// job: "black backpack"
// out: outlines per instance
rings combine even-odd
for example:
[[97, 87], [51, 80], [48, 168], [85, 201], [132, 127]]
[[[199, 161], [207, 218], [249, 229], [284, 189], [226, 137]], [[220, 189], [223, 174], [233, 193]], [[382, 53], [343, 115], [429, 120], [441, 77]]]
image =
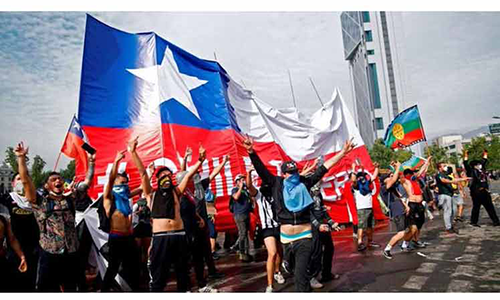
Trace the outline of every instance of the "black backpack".
[[[102, 195], [97, 201], [97, 212], [99, 220], [99, 226], [98, 228], [104, 232], [108, 233], [110, 232], [111, 224], [111, 218], [106, 215], [106, 211], [104, 207], [104, 201]], [[114, 201], [111, 201], [110, 216], [112, 216], [112, 215], [116, 209], [116, 205]]]

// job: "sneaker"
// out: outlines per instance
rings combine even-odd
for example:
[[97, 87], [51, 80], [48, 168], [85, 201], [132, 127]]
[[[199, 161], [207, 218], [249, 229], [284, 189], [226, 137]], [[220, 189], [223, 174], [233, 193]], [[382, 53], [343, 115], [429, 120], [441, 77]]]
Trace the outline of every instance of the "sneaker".
[[479, 224], [475, 223], [470, 223], [469, 225], [473, 227], [480, 228], [481, 226]]
[[424, 243], [419, 240], [420, 241], [413, 241], [413, 244], [418, 248], [426, 248], [426, 247], [425, 243]]
[[330, 274], [322, 275], [321, 278], [320, 282], [324, 283], [325, 282], [332, 281], [330, 280], [335, 280], [340, 278], [340, 275], [339, 274], [335, 274], [329, 273]]
[[319, 289], [323, 288], [323, 284], [321, 284], [314, 276], [310, 281], [311, 288], [315, 289]]
[[284, 260], [281, 265], [282, 265], [282, 267], [285, 272], [289, 274], [293, 274], [293, 271], [291, 267], [289, 262]]
[[357, 238], [357, 234], [355, 233], [353, 233], [353, 238]]
[[218, 290], [207, 285], [207, 286], [204, 287], [199, 289], [198, 292], [201, 293], [217, 293], [218, 291]]
[[388, 259], [392, 259], [393, 257], [391, 253], [389, 253], [391, 252], [387, 250], [383, 250], [383, 254], [385, 258], [386, 257]]
[[368, 245], [369, 247], [374, 248], [379, 248], [381, 247], [380, 244], [374, 243], [375, 242], [370, 242]]
[[414, 250], [410, 247], [408, 245], [407, 247], [403, 247], [403, 245], [400, 245], [401, 251], [406, 252], [410, 252]]
[[225, 274], [218, 272], [214, 272], [216, 273], [211, 273], [208, 275], [209, 279], [219, 279], [224, 277], [225, 275]]
[[362, 243], [358, 245], [357, 250], [358, 251], [360, 252], [366, 250], [367, 247], [366, 247], [364, 243]]
[[213, 260], [215, 261], [220, 259], [220, 256], [215, 252], [213, 252], [212, 255]]
[[265, 292], [268, 293], [272, 293], [273, 291], [273, 287], [271, 286], [267, 286]]
[[274, 274], [274, 278], [278, 284], [284, 284], [285, 282], [285, 280], [282, 274], [280, 273], [282, 272], [279, 272]]

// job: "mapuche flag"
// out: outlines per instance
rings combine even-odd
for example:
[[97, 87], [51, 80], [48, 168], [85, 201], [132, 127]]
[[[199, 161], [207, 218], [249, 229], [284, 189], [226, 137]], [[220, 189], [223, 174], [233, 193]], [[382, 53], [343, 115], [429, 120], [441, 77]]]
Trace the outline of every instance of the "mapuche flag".
[[415, 105], [405, 110], [398, 114], [388, 127], [384, 138], [384, 142], [387, 147], [394, 149], [403, 148], [408, 147], [423, 141], [426, 141], [426, 139], [417, 105]]
[[400, 170], [403, 171], [406, 169], [416, 170], [417, 169], [421, 167], [425, 164], [425, 159], [421, 157], [413, 155], [410, 159], [404, 162], [401, 166]]

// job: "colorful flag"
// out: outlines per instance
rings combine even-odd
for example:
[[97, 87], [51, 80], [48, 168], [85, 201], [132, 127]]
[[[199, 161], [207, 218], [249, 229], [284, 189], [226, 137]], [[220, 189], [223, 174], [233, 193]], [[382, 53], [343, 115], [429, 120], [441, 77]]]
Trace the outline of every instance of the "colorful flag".
[[408, 147], [423, 141], [426, 141], [426, 137], [424, 132], [417, 104], [405, 110], [398, 114], [388, 127], [384, 138], [384, 142], [387, 147], [394, 149]]
[[[221, 163], [225, 155], [230, 155], [230, 160], [223, 170], [211, 183], [211, 189], [216, 197], [217, 217], [216, 227], [220, 231], [235, 229], [233, 218], [228, 209], [229, 199], [235, 176], [246, 172], [250, 166], [250, 160], [242, 144], [245, 133], [254, 138], [256, 151], [268, 168], [275, 174], [280, 175], [280, 163], [293, 158], [300, 166], [322, 155], [327, 159], [340, 151], [345, 141], [353, 137], [357, 147], [325, 176], [322, 188], [323, 196], [335, 208], [330, 211], [337, 222], [348, 222], [354, 220], [356, 211], [349, 187], [348, 170], [355, 159], [359, 157], [366, 171], [373, 172], [373, 165], [351, 115], [339, 92], [335, 91], [330, 101], [309, 118], [287, 109], [275, 109], [238, 84], [217, 62], [200, 59], [153, 33], [130, 34], [110, 27], [88, 15], [86, 27], [78, 117], [92, 145], [99, 153], [96, 163], [95, 175], [97, 182], [90, 191], [93, 198], [97, 198], [107, 182], [107, 177], [117, 151], [126, 149], [127, 140], [139, 135], [138, 153], [146, 166], [153, 162], [157, 165], [168, 165], [175, 173], [181, 165], [178, 157], [182, 157], [187, 147], [193, 148], [192, 162], [197, 160], [199, 143], [207, 149], [207, 159], [202, 167], [202, 178], [206, 176]], [[129, 175], [131, 188], [140, 186], [140, 177], [128, 154], [120, 166], [120, 171], [126, 170]], [[77, 175], [82, 172], [77, 163]]]
[[76, 160], [76, 163], [80, 165], [83, 171], [83, 175], [85, 173], [88, 167], [87, 157], [87, 153], [82, 146], [87, 143], [87, 138], [76, 117], [74, 115], [60, 152], [64, 154], [68, 157]]
[[421, 157], [413, 155], [410, 159], [401, 164], [400, 171], [404, 171], [405, 169], [409, 169], [414, 170], [418, 169], [424, 165], [425, 161], [425, 159]]

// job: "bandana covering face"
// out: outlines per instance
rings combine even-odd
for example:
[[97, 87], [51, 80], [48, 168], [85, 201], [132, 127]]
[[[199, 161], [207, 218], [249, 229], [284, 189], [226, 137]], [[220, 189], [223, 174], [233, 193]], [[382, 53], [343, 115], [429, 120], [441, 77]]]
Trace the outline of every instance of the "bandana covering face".
[[360, 193], [364, 196], [365, 196], [371, 193], [372, 192], [369, 185], [370, 185], [370, 181], [366, 179], [365, 175], [361, 175], [363, 176], [358, 176], [357, 183], [358, 189]]
[[300, 177], [297, 172], [284, 180], [283, 194], [284, 198], [285, 205], [288, 210], [292, 212], [297, 212], [301, 211], [313, 203], [313, 199], [311, 197], [305, 185], [300, 182]]
[[131, 214], [132, 210], [129, 203], [130, 193], [129, 187], [128, 184], [124, 184], [120, 185], [117, 185], [113, 186], [113, 194], [115, 201], [117, 211], [118, 210], [126, 217]]

